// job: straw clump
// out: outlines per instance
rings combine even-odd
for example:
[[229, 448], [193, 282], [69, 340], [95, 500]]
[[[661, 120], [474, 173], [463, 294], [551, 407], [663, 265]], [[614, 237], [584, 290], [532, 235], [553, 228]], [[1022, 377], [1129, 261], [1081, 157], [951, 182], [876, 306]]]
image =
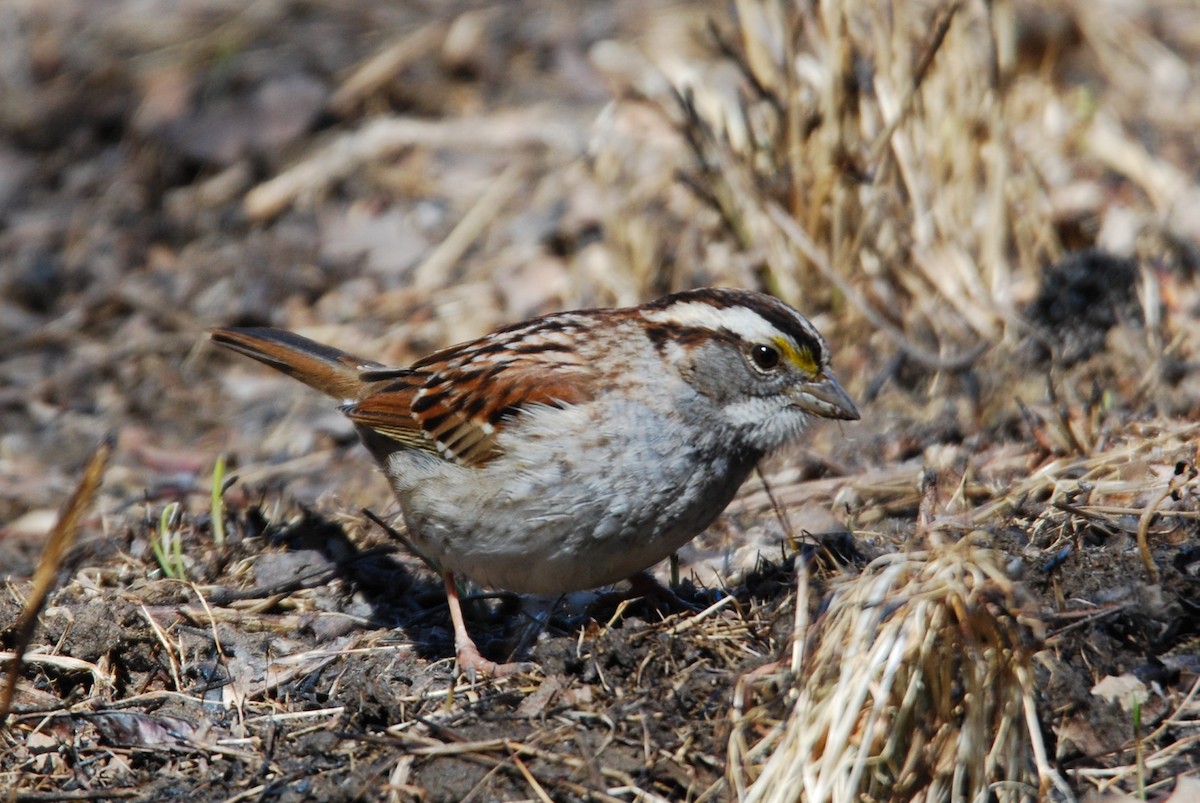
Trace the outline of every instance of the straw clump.
[[752, 753], [768, 755], [743, 800], [767, 803], [866, 800], [928, 800], [1029, 799], [1044, 783], [1057, 780], [1046, 763], [1032, 701], [1031, 662], [1039, 641], [1040, 626], [1021, 612], [1017, 588], [999, 571], [992, 553], [967, 539], [946, 549], [880, 556], [860, 575], [837, 583], [826, 609], [809, 630], [793, 691], [795, 702], [785, 722], [769, 733]]

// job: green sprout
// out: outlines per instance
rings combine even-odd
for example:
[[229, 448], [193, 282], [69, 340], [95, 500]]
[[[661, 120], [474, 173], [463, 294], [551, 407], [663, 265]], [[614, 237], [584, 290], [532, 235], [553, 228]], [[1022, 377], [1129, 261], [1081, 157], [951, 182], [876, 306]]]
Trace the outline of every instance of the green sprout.
[[182, 535], [175, 526], [180, 507], [179, 502], [172, 502], [162, 510], [157, 536], [152, 542], [152, 549], [155, 557], [165, 576], [172, 579], [183, 580], [187, 575], [182, 553]]
[[213, 471], [211, 486], [211, 511], [212, 533], [215, 545], [220, 548], [225, 543], [223, 491], [226, 467], [226, 456], [222, 453], [217, 459]]

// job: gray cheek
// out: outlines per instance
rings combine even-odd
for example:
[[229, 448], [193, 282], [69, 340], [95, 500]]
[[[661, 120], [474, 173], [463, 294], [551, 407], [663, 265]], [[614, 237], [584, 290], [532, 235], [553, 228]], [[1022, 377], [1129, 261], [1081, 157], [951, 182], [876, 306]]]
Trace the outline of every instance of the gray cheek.
[[715, 404], [722, 405], [749, 394], [760, 380], [751, 371], [740, 352], [726, 343], [708, 343], [696, 349], [686, 367], [689, 384], [699, 393]]

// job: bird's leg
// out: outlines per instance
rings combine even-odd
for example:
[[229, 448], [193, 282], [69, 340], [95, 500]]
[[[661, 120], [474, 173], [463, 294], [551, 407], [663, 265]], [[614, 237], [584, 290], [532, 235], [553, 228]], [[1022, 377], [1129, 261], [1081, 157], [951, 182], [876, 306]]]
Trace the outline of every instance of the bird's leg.
[[455, 635], [455, 648], [458, 671], [473, 682], [479, 677], [501, 678], [535, 670], [536, 664], [525, 662], [496, 663], [483, 657], [466, 629], [460, 601], [453, 573], [448, 570], [442, 574]]
[[662, 584], [648, 571], [641, 571], [627, 578], [629, 585], [628, 590], [610, 591], [601, 593], [595, 603], [602, 607], [624, 603], [639, 599], [643, 600], [650, 606], [662, 614], [681, 614], [696, 613], [703, 609], [684, 600], [668, 587]]
[[661, 583], [648, 570], [637, 573], [629, 578], [630, 590], [632, 595], [646, 598], [664, 605], [672, 613], [695, 613], [701, 609], [678, 596], [673, 590]]

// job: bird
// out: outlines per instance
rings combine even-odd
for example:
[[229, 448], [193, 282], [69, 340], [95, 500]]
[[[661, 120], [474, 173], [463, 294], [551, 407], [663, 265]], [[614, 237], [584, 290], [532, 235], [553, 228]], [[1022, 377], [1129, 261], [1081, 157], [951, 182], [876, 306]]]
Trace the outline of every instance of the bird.
[[211, 341], [278, 370], [335, 399], [390, 482], [413, 545], [440, 570], [453, 624], [457, 670], [470, 676], [506, 677], [529, 667], [525, 662], [497, 663], [482, 656], [464, 623], [456, 578], [518, 593], [559, 594], [609, 585], [642, 573], [705, 530], [724, 510], [758, 462], [799, 437], [814, 419], [857, 420], [860, 412], [830, 370], [831, 349], [818, 331], [801, 313], [769, 294], [745, 289], [706, 287], [672, 294], [636, 306], [556, 312], [504, 327], [479, 338], [440, 350], [401, 368], [363, 359], [280, 328], [211, 328]]

